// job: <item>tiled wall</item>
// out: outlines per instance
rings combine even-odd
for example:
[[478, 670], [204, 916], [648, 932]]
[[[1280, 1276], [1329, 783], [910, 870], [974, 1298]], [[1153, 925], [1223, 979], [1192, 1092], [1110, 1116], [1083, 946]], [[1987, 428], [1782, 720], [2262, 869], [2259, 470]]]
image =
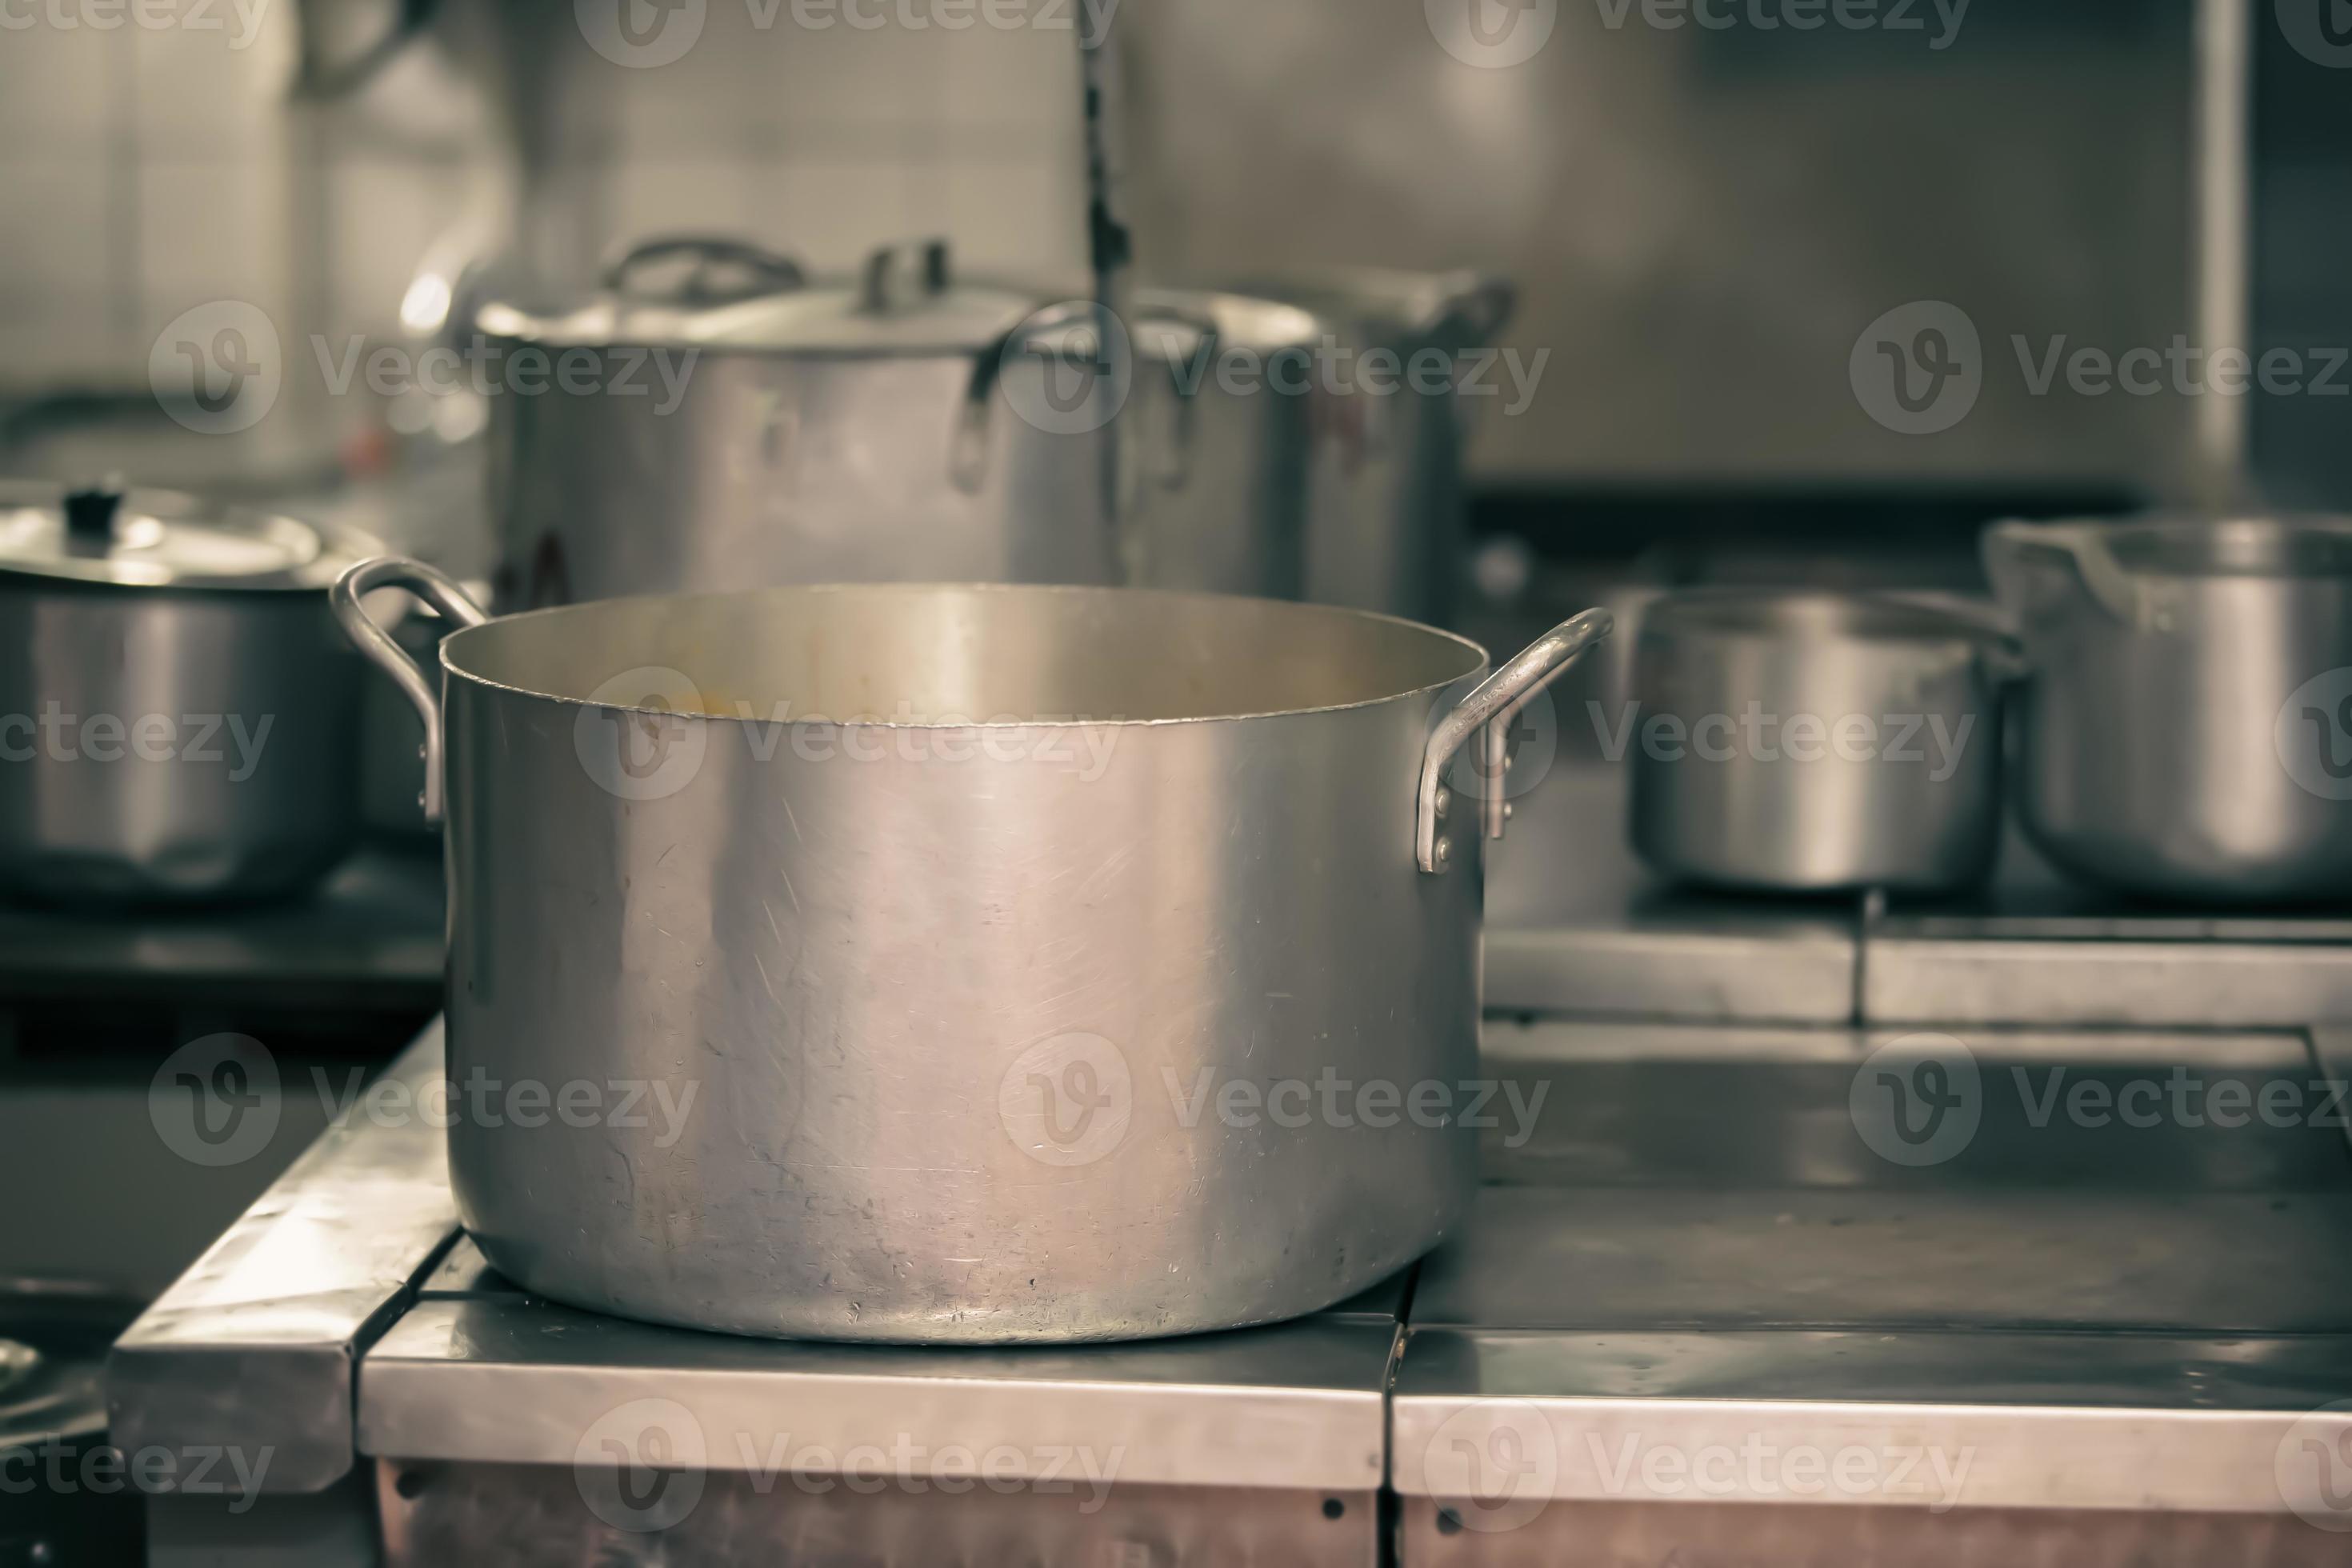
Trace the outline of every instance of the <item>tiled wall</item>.
[[[110, 12], [95, 0], [44, 0], [0, 35], [0, 395], [58, 386], [139, 386], [156, 332], [182, 310], [219, 298], [247, 300], [302, 331], [390, 333], [404, 285], [425, 250], [471, 213], [506, 213], [512, 189], [536, 191], [529, 247], [544, 270], [584, 279], [597, 256], [623, 238], [669, 227], [750, 234], [824, 268], [844, 267], [883, 240], [945, 231], [971, 268], [1064, 273], [1081, 257], [1076, 38], [1066, 29], [800, 26], [792, 6], [707, 0], [700, 36], [682, 59], [653, 68], [624, 68], [590, 50], [567, 4], [447, 0], [435, 30], [357, 97], [326, 106], [295, 102], [290, 93], [301, 14], [290, 0], [245, 0], [257, 25], [241, 47], [234, 0], [181, 0], [174, 26], [90, 26]], [[520, 139], [536, 153], [520, 173], [500, 100], [543, 104], [547, 132]], [[510, 96], [502, 61], [522, 61], [537, 89]]]

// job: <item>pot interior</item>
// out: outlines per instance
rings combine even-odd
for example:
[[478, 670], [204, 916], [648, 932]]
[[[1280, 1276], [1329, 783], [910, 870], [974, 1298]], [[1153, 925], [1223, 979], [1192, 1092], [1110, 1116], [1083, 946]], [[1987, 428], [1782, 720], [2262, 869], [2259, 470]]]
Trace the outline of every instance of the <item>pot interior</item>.
[[[723, 595], [656, 596], [604, 601], [513, 616], [456, 633], [443, 642], [443, 659], [453, 674], [563, 701], [793, 721], [857, 721], [930, 727], [1065, 721], [1169, 721], [1244, 717], [1360, 705], [1443, 687], [1481, 668], [1486, 658], [1476, 644], [1432, 628], [1350, 610], [1265, 600], [1108, 588], [877, 584], [787, 587]], [[660, 704], [642, 700], [649, 689], [666, 693]]]

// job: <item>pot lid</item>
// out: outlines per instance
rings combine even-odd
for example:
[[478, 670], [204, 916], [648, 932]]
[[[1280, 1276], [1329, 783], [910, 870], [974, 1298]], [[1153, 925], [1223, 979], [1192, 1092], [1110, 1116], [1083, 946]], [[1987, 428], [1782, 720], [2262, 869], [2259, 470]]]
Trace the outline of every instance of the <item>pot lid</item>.
[[1222, 349], [1243, 349], [1260, 354], [1315, 347], [1324, 334], [1324, 324], [1307, 310], [1276, 300], [1222, 291], [1145, 288], [1136, 292], [1137, 342], [1143, 352], [1158, 358], [1189, 357], [1197, 353], [1202, 333], [1213, 327]]
[[321, 589], [349, 561], [320, 531], [299, 521], [220, 505], [178, 492], [122, 489], [111, 483], [75, 488], [37, 482], [0, 481], [0, 573], [124, 586], [212, 589]]
[[493, 301], [480, 310], [477, 323], [488, 335], [551, 347], [629, 345], [748, 353], [914, 356], [979, 353], [992, 346], [1044, 302], [1038, 296], [1008, 287], [958, 282], [946, 241], [933, 240], [886, 247], [873, 253], [855, 278], [812, 278], [793, 261], [738, 240], [676, 236], [637, 244], [606, 268], [601, 293], [542, 305]]
[[1248, 278], [1231, 283], [1239, 292], [1295, 304], [1362, 335], [1401, 342], [1442, 339], [1480, 344], [1491, 342], [1507, 321], [1516, 307], [1516, 290], [1506, 279], [1470, 270], [1428, 273], [1361, 267], [1306, 268], [1287, 273]]

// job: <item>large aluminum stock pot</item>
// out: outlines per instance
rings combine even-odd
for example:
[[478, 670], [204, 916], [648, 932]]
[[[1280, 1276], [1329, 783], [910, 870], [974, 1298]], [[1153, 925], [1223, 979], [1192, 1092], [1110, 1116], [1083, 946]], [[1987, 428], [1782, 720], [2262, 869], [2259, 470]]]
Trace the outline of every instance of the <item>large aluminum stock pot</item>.
[[[1609, 627], [1597, 613], [1567, 623], [1486, 681], [1480, 649], [1446, 633], [1353, 611], [1264, 601], [1102, 588], [844, 585], [606, 601], [485, 622], [447, 580], [412, 562], [360, 566], [336, 590], [345, 626], [408, 687], [446, 750], [454, 1182], [464, 1218], [494, 1264], [529, 1289], [579, 1306], [677, 1324], [782, 1336], [923, 1342], [1105, 1340], [1278, 1321], [1335, 1302], [1419, 1257], [1460, 1220], [1474, 1184], [1482, 834], [1501, 829], [1498, 790], [1456, 805], [1445, 770], [1474, 737], [1491, 758], [1497, 724]], [[403, 584], [472, 626], [446, 638], [435, 683], [360, 612], [362, 592]], [[525, 1083], [581, 1111], [520, 1121], [472, 1109]]]

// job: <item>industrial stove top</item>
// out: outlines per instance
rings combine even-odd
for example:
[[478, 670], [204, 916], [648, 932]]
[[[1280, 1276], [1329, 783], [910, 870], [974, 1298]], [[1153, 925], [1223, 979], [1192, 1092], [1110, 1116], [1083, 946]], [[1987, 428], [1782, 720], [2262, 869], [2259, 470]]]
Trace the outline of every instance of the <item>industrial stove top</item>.
[[[2352, 1076], [2352, 935], [2322, 919], [2104, 911], [2059, 889], [1936, 909], [1697, 900], [1648, 885], [1622, 854], [1606, 779], [1553, 779], [1493, 855], [1486, 1060], [1510, 1113], [1484, 1133], [1486, 1183], [1465, 1231], [1409, 1274], [1316, 1317], [1271, 1329], [1134, 1345], [961, 1352], [772, 1342], [646, 1327], [533, 1300], [494, 1274], [457, 1230], [437, 1131], [359, 1120], [329, 1134], [121, 1342], [111, 1372], [114, 1442], [124, 1447], [234, 1447], [274, 1455], [259, 1503], [178, 1494], [150, 1505], [158, 1563], [224, 1548], [313, 1563], [1003, 1563], [1150, 1568], [1234, 1563], [1800, 1564], [2293, 1565], [2341, 1563], [2352, 1523], [2352, 1159], [2339, 1089]], [[437, 1026], [392, 1069], [412, 1089], [444, 1070]]]

